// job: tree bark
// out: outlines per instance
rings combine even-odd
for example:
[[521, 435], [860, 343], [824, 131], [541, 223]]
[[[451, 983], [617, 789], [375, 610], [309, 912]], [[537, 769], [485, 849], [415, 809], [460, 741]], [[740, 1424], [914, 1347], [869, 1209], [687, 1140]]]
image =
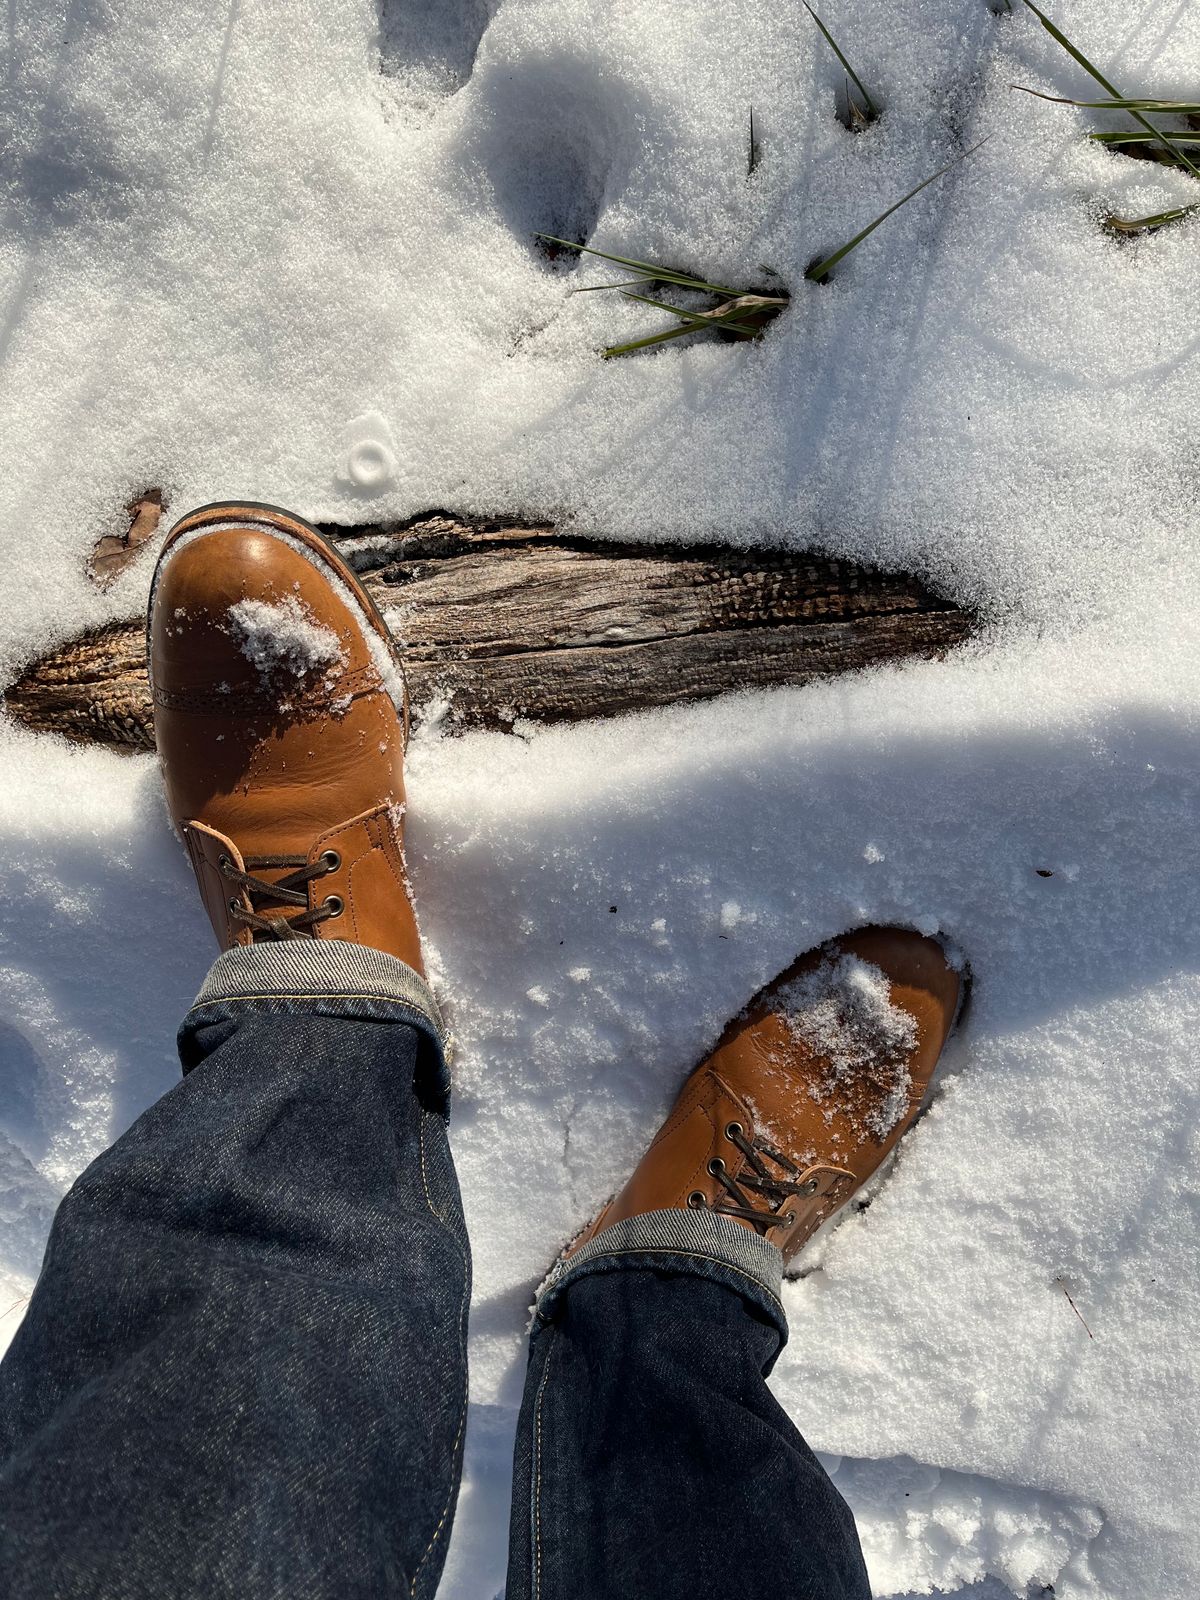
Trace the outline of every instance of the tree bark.
[[[403, 649], [415, 712], [435, 706], [450, 728], [510, 728], [519, 721], [569, 721], [703, 699], [733, 690], [792, 684], [910, 656], [937, 656], [972, 633], [973, 616], [904, 575], [881, 573], [838, 560], [775, 551], [620, 545], [556, 535], [552, 527], [476, 522], [435, 513], [400, 527], [324, 528], [365, 581]], [[30, 728], [127, 748], [152, 748], [153, 724], [145, 670], [143, 625], [139, 619], [78, 638], [31, 666], [4, 695], [8, 712]]]

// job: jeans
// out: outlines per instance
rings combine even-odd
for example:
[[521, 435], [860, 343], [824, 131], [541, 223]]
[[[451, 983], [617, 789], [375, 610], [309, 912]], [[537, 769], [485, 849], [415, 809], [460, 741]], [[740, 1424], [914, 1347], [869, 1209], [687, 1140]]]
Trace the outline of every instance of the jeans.
[[[433, 1595], [441, 1572], [458, 1490], [467, 1402], [466, 1337], [471, 1261], [446, 1128], [445, 1036], [435, 1002], [417, 975], [389, 956], [331, 940], [236, 949], [221, 956], [179, 1033], [184, 1079], [89, 1167], [60, 1205], [31, 1305], [0, 1370], [0, 1572], [8, 1600], [171, 1600], [178, 1596], [282, 1600]], [[787, 1334], [778, 1296], [781, 1261], [775, 1248], [727, 1217], [670, 1210], [609, 1227], [547, 1281], [537, 1305], [516, 1446], [507, 1600], [758, 1595], [764, 1600], [866, 1600], [870, 1592], [850, 1512], [764, 1382]]]

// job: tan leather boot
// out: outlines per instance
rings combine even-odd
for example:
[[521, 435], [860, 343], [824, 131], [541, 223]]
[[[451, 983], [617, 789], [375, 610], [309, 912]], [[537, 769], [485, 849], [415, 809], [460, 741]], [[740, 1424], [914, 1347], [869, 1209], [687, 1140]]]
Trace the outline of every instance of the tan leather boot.
[[422, 972], [420, 946], [403, 857], [403, 758], [407, 729], [402, 666], [386, 626], [352, 570], [308, 523], [276, 508], [241, 502], [206, 506], [183, 518], [170, 533], [157, 564], [150, 600], [148, 650], [157, 742], [172, 820], [185, 842], [216, 937], [224, 949], [262, 939], [342, 939], [386, 951]]
[[691, 1073], [669, 1116], [628, 1183], [566, 1252], [568, 1259], [605, 1226], [640, 1214], [676, 1208], [712, 1208], [779, 1245], [787, 1264], [817, 1228], [874, 1173], [915, 1119], [959, 1006], [961, 980], [937, 942], [906, 929], [870, 927], [799, 958], [731, 1022], [712, 1054]]

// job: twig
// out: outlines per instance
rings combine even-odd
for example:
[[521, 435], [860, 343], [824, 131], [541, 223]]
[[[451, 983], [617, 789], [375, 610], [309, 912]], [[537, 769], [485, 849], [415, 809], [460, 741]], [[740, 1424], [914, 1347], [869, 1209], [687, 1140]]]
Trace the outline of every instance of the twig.
[[1084, 1327], [1090, 1340], [1094, 1340], [1094, 1336], [1067, 1289], [1065, 1283], [1061, 1277], [1056, 1279], [1062, 1289], [1065, 1296], [1071, 1308]]

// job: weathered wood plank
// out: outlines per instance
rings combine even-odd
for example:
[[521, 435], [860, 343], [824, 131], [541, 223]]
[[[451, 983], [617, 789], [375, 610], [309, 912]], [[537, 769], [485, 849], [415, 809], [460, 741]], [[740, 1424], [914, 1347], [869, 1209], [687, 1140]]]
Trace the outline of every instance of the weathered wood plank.
[[[415, 708], [438, 701], [451, 728], [508, 727], [520, 719], [560, 722], [707, 698], [732, 690], [798, 683], [911, 655], [935, 656], [968, 637], [973, 617], [905, 575], [884, 574], [822, 557], [769, 551], [618, 545], [561, 537], [550, 527], [498, 522], [472, 524], [438, 513], [397, 528], [325, 529], [360, 573], [404, 649]], [[4, 696], [8, 712], [32, 728], [129, 748], [153, 746], [141, 621], [116, 625], [72, 642], [29, 668]]]

